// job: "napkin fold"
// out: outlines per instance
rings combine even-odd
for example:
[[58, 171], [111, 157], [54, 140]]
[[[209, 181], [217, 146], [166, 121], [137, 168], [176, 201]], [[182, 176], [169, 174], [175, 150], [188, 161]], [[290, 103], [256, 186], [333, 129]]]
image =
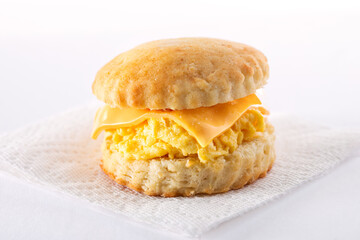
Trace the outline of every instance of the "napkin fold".
[[317, 125], [287, 115], [275, 114], [270, 119], [275, 126], [277, 139], [276, 144], [277, 158], [272, 169], [266, 177], [258, 180], [254, 183], [241, 189], [221, 194], [206, 196], [167, 198], [145, 196], [114, 183], [100, 170], [99, 163], [101, 158], [100, 145], [102, 141], [102, 136], [95, 141], [90, 138], [93, 117], [97, 108], [92, 105], [74, 109], [8, 134], [0, 135], [0, 170], [40, 185], [50, 190], [54, 190], [87, 201], [91, 207], [104, 212], [110, 210], [134, 220], [157, 228], [166, 230], [192, 237], [197, 237], [221, 223], [244, 213], [284, 194], [325, 172], [347, 158], [356, 149], [360, 149], [360, 131], [352, 129], [336, 129]]

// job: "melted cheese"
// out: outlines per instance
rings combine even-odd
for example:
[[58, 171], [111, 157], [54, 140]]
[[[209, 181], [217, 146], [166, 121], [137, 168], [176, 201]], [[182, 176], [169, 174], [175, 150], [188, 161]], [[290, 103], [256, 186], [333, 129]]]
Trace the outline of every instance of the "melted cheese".
[[203, 107], [194, 109], [176, 110], [154, 110], [127, 108], [123, 109], [117, 108], [111, 108], [108, 104], [98, 110], [96, 114], [92, 136], [95, 140], [102, 130], [111, 129], [123, 127], [129, 127], [137, 125], [149, 118], [167, 118], [174, 121], [181, 126], [195, 138], [202, 147], [206, 147], [213, 139], [222, 133], [233, 125], [250, 106], [261, 104], [260, 101], [254, 93], [249, 96], [226, 103], [216, 105], [209, 107]]

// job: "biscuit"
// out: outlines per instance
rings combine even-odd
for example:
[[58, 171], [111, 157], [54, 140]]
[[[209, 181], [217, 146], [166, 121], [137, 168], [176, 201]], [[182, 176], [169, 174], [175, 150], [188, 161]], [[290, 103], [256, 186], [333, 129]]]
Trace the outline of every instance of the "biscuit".
[[275, 138], [273, 126], [267, 121], [265, 132], [258, 132], [259, 136], [251, 141], [243, 142], [235, 151], [228, 155], [203, 163], [195, 156], [189, 156], [184, 158], [172, 159], [164, 157], [147, 160], [138, 160], [126, 161], [122, 159], [119, 153], [111, 152], [105, 141], [102, 146], [103, 156], [101, 167], [110, 177], [118, 183], [140, 192], [153, 196], [173, 197], [176, 196], [192, 196], [196, 194], [212, 194], [224, 192], [234, 189], [238, 189], [253, 182], [257, 179], [265, 176], [271, 168], [275, 158], [275, 151], [274, 146]]
[[235, 100], [251, 94], [266, 84], [269, 74], [269, 68], [266, 57], [259, 51], [244, 44], [224, 40], [204, 38], [181, 38], [155, 41], [143, 44], [117, 56], [98, 71], [92, 87], [93, 92], [100, 100], [113, 107], [123, 108], [128, 107], [145, 109], [190, 109], [210, 106]]

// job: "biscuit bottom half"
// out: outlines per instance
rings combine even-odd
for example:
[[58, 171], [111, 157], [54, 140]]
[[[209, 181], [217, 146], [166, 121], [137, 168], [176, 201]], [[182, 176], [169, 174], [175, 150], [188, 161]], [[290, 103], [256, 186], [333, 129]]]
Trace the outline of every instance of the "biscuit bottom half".
[[132, 160], [124, 160], [121, 154], [109, 150], [106, 140], [102, 146], [103, 157], [101, 166], [105, 173], [118, 183], [134, 190], [153, 196], [173, 197], [178, 196], [192, 196], [196, 194], [212, 194], [226, 192], [233, 189], [238, 189], [253, 182], [259, 178], [264, 177], [271, 168], [275, 158], [275, 151], [274, 146], [275, 138], [273, 126], [266, 120], [265, 131], [260, 133], [260, 136], [250, 141], [243, 142], [236, 150], [229, 154], [219, 157], [212, 161], [202, 162], [198, 159], [197, 155], [180, 158], [171, 159], [167, 157], [161, 157], [152, 159]]

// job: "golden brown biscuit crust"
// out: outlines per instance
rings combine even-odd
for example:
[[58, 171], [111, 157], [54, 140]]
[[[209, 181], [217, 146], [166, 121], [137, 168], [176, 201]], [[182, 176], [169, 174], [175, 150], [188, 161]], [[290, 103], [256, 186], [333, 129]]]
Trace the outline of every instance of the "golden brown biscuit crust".
[[239, 43], [217, 39], [199, 38], [181, 38], [155, 41], [143, 44], [119, 55], [100, 69], [96, 76], [92, 89], [97, 98], [114, 107], [125, 107], [159, 109], [187, 109], [210, 106], [241, 98], [253, 93], [265, 84], [269, 74], [269, 69], [266, 57], [259, 51], [249, 46]]
[[196, 194], [212, 194], [224, 192], [234, 189], [238, 189], [253, 182], [257, 179], [265, 176], [267, 172], [271, 169], [275, 156], [274, 142], [275, 138], [273, 126], [267, 122], [266, 132], [259, 133], [259, 137], [249, 142], [245, 142], [241, 145], [231, 154], [206, 163], [201, 163], [198, 158], [193, 156], [180, 159], [159, 158], [148, 160], [142, 160], [126, 161], [122, 160], [119, 154], [110, 152], [104, 141], [103, 148], [103, 158], [101, 166], [104, 171], [114, 180], [120, 184], [140, 192], [153, 196], [173, 197], [178, 196], [192, 196]]

